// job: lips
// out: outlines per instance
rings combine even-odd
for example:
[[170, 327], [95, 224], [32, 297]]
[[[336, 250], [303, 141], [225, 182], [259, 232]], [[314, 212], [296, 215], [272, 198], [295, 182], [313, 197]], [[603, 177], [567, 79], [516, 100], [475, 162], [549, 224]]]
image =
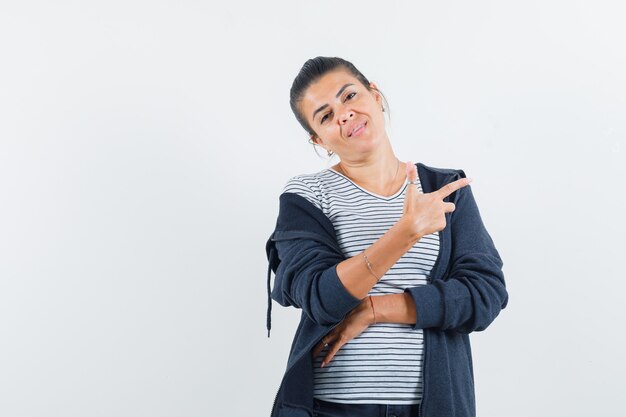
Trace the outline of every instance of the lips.
[[353, 133], [361, 128], [366, 126], [367, 122], [364, 122], [357, 124], [353, 126], [348, 135], [348, 137], [351, 137]]

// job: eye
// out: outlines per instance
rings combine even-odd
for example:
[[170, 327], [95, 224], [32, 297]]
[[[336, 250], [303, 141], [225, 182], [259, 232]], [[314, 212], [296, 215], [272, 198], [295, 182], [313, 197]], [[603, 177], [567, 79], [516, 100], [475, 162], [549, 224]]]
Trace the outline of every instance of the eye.
[[[326, 114], [320, 119], [320, 124], [323, 124], [329, 114], [332, 114], [332, 112], [330, 112]], [[353, 93], [349, 93], [346, 97], [346, 101], [349, 99], [353, 98], [357, 93], [355, 92], [351, 92]]]

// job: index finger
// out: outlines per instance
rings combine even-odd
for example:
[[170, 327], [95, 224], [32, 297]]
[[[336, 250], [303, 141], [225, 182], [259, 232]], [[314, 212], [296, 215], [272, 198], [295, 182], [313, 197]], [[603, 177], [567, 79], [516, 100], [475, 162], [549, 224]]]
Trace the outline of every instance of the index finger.
[[443, 199], [459, 189], [469, 184], [473, 180], [470, 178], [462, 178], [445, 185], [438, 190], [435, 191], [439, 198]]

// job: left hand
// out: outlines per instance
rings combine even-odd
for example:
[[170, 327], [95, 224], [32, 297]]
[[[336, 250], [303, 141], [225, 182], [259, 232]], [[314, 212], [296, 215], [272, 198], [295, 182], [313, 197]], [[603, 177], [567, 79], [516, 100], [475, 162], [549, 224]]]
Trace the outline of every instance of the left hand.
[[373, 313], [370, 302], [369, 295], [356, 307], [347, 314], [343, 321], [334, 328], [317, 344], [313, 350], [313, 358], [317, 357], [321, 351], [325, 348], [325, 343], [329, 343], [329, 349], [321, 365], [323, 367], [329, 363], [342, 346], [352, 339], [361, 334], [369, 325], [373, 323]]

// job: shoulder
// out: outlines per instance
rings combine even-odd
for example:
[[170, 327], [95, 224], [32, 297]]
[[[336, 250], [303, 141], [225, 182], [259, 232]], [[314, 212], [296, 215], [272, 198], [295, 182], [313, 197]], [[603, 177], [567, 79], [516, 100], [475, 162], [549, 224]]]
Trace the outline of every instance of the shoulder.
[[[416, 164], [422, 187], [425, 193], [429, 193], [439, 189], [448, 183], [467, 177], [463, 169], [437, 167], [431, 166], [418, 162]], [[463, 193], [463, 189], [468, 187], [461, 188], [461, 193], [454, 192], [449, 196], [448, 201], [455, 201], [459, 194]]]
[[317, 173], [301, 174], [290, 177], [283, 186], [282, 193], [294, 193], [306, 198], [308, 200], [318, 208], [322, 209], [322, 190], [320, 178], [321, 171]]
[[437, 167], [426, 165], [419, 162], [415, 164], [419, 167], [417, 168], [422, 168], [424, 172], [426, 172], [432, 175], [442, 175], [447, 176], [457, 174], [462, 174], [463, 177], [465, 177], [465, 172], [461, 169], [449, 168]]

